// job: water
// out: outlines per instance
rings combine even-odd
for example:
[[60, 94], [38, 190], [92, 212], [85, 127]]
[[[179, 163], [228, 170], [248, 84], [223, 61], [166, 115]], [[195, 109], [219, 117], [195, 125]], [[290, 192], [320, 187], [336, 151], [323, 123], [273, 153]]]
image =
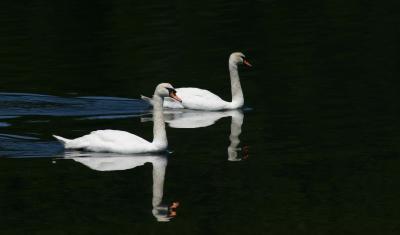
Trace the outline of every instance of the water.
[[[159, 1], [136, 2], [116, 1], [91, 4], [75, 1], [64, 2], [34, 1], [28, 3], [2, 2], [0, 9], [0, 181], [0, 230], [2, 234], [146, 234], [151, 233], [206, 234], [349, 234], [397, 234], [400, 207], [399, 168], [398, 79], [398, 2], [368, 3], [353, 1], [311, 1], [305, 2], [269, 1], [230, 1], [220, 0], [195, 3]], [[225, 99], [230, 98], [227, 62], [229, 53], [242, 50], [253, 65], [251, 69], [240, 67], [240, 73], [246, 107], [242, 110], [226, 112], [165, 112], [170, 154], [159, 156], [125, 156], [64, 151], [51, 135], [56, 134], [72, 138], [100, 129], [125, 130], [150, 140], [152, 136], [151, 109], [138, 97], [153, 94], [155, 85], [161, 82], [170, 82], [176, 87], [191, 86], [209, 89]], [[165, 207], [179, 201], [174, 217]]]

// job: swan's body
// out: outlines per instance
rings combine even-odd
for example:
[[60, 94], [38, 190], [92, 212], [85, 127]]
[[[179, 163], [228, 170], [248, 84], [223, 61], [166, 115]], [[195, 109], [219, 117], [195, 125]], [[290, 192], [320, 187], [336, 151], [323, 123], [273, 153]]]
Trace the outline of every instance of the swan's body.
[[71, 140], [63, 138], [58, 136], [53, 136], [61, 141], [66, 149], [83, 149], [88, 151], [99, 152], [129, 153], [135, 153], [156, 152], [164, 150], [166, 146], [157, 146], [150, 142], [140, 137], [125, 131], [115, 130], [97, 130], [99, 131], [94, 131], [87, 135]]
[[192, 97], [186, 101], [181, 103], [175, 102], [171, 99], [172, 100], [166, 99], [164, 101], [164, 106], [167, 108], [186, 108], [198, 110], [219, 110], [239, 108], [240, 104], [236, 105], [232, 105], [231, 102], [227, 102], [222, 99], [218, 96], [209, 91], [204, 89], [194, 88], [189, 87], [187, 88], [178, 88], [177, 90], [182, 98], [183, 101], [185, 99], [182, 97]]
[[64, 146], [67, 149], [80, 149], [97, 152], [108, 152], [128, 154], [129, 153], [139, 153], [158, 152], [165, 151], [168, 144], [166, 135], [164, 119], [162, 112], [163, 97], [170, 96], [179, 100], [176, 96], [175, 91], [170, 84], [161, 84], [156, 87], [152, 102], [154, 106], [154, 122], [153, 133], [154, 137], [152, 143], [140, 137], [125, 131], [113, 130], [102, 130], [94, 131], [87, 135], [74, 139], [68, 139], [54, 135]]
[[[229, 67], [231, 84], [232, 100], [231, 102], [225, 101], [218, 96], [208, 90], [196, 88], [189, 87], [179, 88], [176, 89], [183, 101], [180, 103], [176, 102], [172, 99], [166, 98], [164, 101], [164, 107], [167, 108], [177, 109], [181, 108], [201, 110], [208, 110], [212, 111], [219, 110], [234, 109], [241, 108], [244, 103], [244, 99], [239, 77], [237, 65], [242, 63], [248, 66], [251, 66], [249, 62], [244, 59], [245, 56], [239, 52], [235, 52], [230, 55], [229, 62]], [[142, 96], [144, 100], [151, 102], [149, 98]]]

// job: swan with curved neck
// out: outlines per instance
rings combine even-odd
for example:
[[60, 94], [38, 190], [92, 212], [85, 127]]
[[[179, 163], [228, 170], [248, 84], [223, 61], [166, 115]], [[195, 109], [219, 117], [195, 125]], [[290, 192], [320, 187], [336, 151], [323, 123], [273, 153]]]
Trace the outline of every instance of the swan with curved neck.
[[[176, 89], [183, 101], [181, 102], [176, 102], [168, 97], [164, 101], [164, 107], [173, 109], [180, 108], [215, 111], [216, 110], [236, 109], [242, 107], [244, 103], [243, 91], [242, 90], [238, 70], [238, 64], [243, 64], [247, 66], [251, 67], [251, 64], [245, 59], [245, 55], [240, 52], [235, 52], [230, 55], [229, 60], [229, 67], [231, 86], [232, 100], [231, 102], [225, 101], [218, 96], [208, 90], [196, 88], [189, 87], [179, 88]], [[152, 103], [151, 99], [142, 95], [142, 99]]]
[[162, 111], [163, 107], [163, 101], [164, 97], [169, 97], [181, 103], [181, 99], [176, 95], [176, 91], [169, 83], [161, 83], [156, 87], [152, 101], [154, 108], [153, 142], [150, 142], [138, 136], [125, 131], [113, 130], [102, 130], [94, 131], [87, 135], [74, 139], [68, 139], [58, 136], [52, 135], [63, 144], [66, 149], [81, 149], [89, 151], [99, 152], [130, 153], [136, 153], [159, 152], [166, 150], [168, 143], [166, 133], [164, 120]]

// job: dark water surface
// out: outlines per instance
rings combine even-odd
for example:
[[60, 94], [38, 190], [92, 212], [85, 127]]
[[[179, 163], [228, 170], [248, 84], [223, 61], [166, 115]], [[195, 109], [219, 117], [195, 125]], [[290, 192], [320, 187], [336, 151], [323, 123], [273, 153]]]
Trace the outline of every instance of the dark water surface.
[[[98, 1], [90, 4], [82, 1], [53, 2], [49, 1], [0, 2], [0, 234], [376, 234], [398, 234], [400, 229], [400, 127], [398, 119], [400, 16], [398, 2], [326, 1], [254, 1], [219, 0], [198, 2], [142, 1]], [[227, 65], [228, 55], [234, 51], [243, 51], [254, 68], [239, 68], [246, 108], [242, 110], [226, 112], [165, 112], [170, 155], [125, 156], [64, 151], [51, 135], [56, 134], [70, 138], [80, 136], [99, 129], [115, 129], [129, 131], [150, 140], [152, 136], [151, 109], [139, 99], [140, 94], [151, 95], [156, 84], [169, 81], [176, 87], [191, 86], [209, 89], [226, 99], [231, 98]], [[169, 216], [166, 206], [174, 202], [180, 202], [175, 219]]]

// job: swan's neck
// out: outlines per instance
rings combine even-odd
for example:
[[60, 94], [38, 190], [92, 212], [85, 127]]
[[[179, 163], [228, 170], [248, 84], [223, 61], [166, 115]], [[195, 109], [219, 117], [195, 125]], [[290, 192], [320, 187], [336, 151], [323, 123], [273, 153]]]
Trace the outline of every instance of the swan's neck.
[[165, 125], [163, 114], [163, 106], [162, 108], [163, 102], [163, 98], [157, 95], [154, 95], [153, 98], [153, 128], [153, 141], [152, 143], [160, 150], [165, 150], [167, 147], [168, 143], [166, 134]]
[[233, 109], [242, 107], [244, 103], [244, 98], [240, 82], [240, 80], [237, 65], [237, 64], [230, 61], [229, 64], [230, 77], [231, 83], [232, 101], [229, 108]]

